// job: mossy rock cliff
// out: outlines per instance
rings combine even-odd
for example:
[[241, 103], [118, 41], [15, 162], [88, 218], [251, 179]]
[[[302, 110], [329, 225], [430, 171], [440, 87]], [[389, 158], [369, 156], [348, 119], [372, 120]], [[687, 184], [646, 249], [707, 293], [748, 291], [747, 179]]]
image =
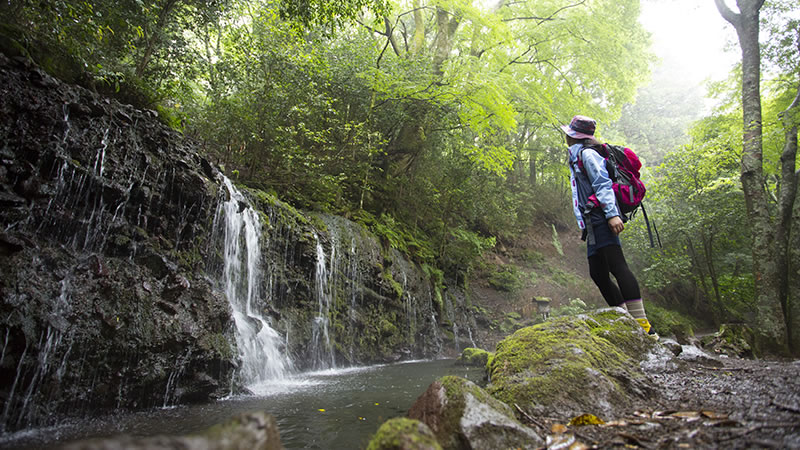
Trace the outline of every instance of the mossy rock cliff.
[[642, 364], [655, 359], [669, 359], [664, 350], [645, 334], [635, 320], [620, 309], [612, 308], [579, 315], [560, 318], [519, 330], [499, 343], [494, 358], [487, 366], [491, 382], [487, 389], [492, 396], [508, 404], [516, 404], [533, 414], [545, 414], [551, 417], [570, 417], [589, 412], [597, 414], [610, 415], [633, 406], [637, 400], [642, 401], [655, 394], [642, 368]]

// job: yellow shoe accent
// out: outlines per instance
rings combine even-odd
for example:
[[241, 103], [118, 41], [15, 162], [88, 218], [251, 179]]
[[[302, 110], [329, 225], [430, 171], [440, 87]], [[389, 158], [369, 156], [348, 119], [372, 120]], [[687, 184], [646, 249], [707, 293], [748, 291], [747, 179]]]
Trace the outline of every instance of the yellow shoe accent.
[[641, 319], [636, 319], [637, 321], [644, 330], [646, 334], [649, 333], [650, 329], [651, 329], [651, 325], [648, 320], [649, 319], [643, 318], [639, 318]]

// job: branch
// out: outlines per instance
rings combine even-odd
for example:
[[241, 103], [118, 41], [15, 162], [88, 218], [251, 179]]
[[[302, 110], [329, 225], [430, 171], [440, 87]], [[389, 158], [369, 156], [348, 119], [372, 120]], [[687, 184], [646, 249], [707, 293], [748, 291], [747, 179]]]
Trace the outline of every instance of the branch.
[[[400, 56], [400, 52], [395, 41], [393, 33], [394, 28], [387, 17], [384, 17], [384, 23], [386, 31], [386, 35], [388, 39], [391, 44], [393, 50], [398, 57]], [[395, 25], [396, 27], [396, 22]]]
[[538, 25], [546, 21], [552, 21], [558, 19], [553, 18], [562, 11], [570, 8], [577, 7], [585, 3], [586, 0], [583, 0], [574, 4], [564, 6], [558, 9], [548, 16], [546, 17], [538, 17], [534, 16], [515, 18], [503, 19], [504, 22], [518, 20], [538, 20], [537, 26]]
[[554, 64], [551, 61], [547, 60], [545, 62], [556, 70], [561, 76], [563, 80], [567, 83], [569, 87], [570, 95], [574, 95], [573, 85], [572, 84], [567, 76], [562, 72], [560, 68], [559, 68]]
[[386, 33], [380, 31], [364, 23], [357, 19], [356, 18], [356, 22], [363, 26], [373, 33], [388, 37]]
[[714, 0], [717, 8], [723, 18], [730, 23], [736, 28], [738, 29], [740, 21], [740, 15], [733, 12], [724, 2], [724, 0]]
[[503, 22], [507, 22], [519, 20], [536, 20], [540, 23], [547, 21], [557, 20], [555, 18], [549, 17], [525, 16], [527, 17], [515, 17], [504, 19], [502, 19]]

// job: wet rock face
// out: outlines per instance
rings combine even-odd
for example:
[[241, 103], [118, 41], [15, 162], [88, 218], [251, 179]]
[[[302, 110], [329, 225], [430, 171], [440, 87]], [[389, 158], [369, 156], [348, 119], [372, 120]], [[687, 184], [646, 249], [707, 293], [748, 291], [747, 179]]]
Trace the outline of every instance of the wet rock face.
[[231, 346], [230, 307], [203, 272], [208, 235], [218, 190], [196, 149], [153, 119], [152, 114], [102, 98], [85, 89], [64, 85], [54, 80], [42, 85], [40, 72], [21, 67], [0, 54], [0, 230], [0, 313], [3, 317], [0, 338], [5, 349], [0, 364], [0, 393], [7, 405], [0, 418], [0, 431], [50, 423], [64, 414], [75, 415], [118, 408], [142, 408], [203, 400], [227, 394], [235, 365]]
[[[0, 396], [8, 407], [0, 409], [0, 432], [56, 423], [66, 415], [83, 416], [119, 409], [139, 409], [214, 399], [241, 388], [243, 359], [236, 347], [236, 329], [223, 281], [225, 226], [218, 207], [234, 196], [222, 185], [220, 171], [198, 153], [197, 145], [156, 121], [156, 114], [106, 99], [83, 88], [65, 85], [26, 65], [0, 55], [0, 344], [4, 349], [0, 363]], [[247, 189], [238, 209], [255, 208], [265, 232], [259, 241], [261, 259], [253, 310], [287, 342], [285, 352], [296, 370], [438, 356], [473, 344], [467, 302], [461, 290], [434, 283], [418, 265], [382, 245], [361, 226], [338, 217], [301, 213], [262, 192]]]
[[517, 421], [512, 410], [508, 405], [493, 398], [484, 390], [472, 382], [459, 377], [447, 376], [433, 383], [423, 395], [412, 406], [408, 414], [409, 418], [424, 422], [433, 432], [444, 449], [537, 448], [543, 445], [544, 441], [530, 428]]
[[645, 335], [635, 321], [620, 309], [611, 308], [576, 316], [559, 318], [531, 327], [521, 329], [498, 344], [494, 359], [488, 366], [491, 382], [487, 389], [493, 396], [507, 403], [519, 405], [533, 415], [568, 418], [589, 412], [610, 416], [658, 393], [645, 376], [643, 367], [654, 367], [655, 363], [663, 359], [666, 363], [658, 365], [658, 370], [664, 370], [672, 355]]

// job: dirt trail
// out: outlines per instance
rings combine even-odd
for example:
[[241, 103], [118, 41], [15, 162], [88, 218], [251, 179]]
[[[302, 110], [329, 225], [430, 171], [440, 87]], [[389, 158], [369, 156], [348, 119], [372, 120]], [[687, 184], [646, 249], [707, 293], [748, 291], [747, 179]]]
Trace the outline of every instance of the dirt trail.
[[[674, 371], [648, 374], [653, 382], [662, 392], [661, 398], [602, 425], [560, 427], [557, 420], [540, 420], [532, 426], [542, 428], [550, 437], [550, 448], [800, 448], [800, 361], [745, 360], [736, 358], [702, 359], [691, 362], [687, 362]], [[575, 444], [569, 444], [571, 434], [575, 439]], [[566, 446], [558, 447], [559, 439]]]

